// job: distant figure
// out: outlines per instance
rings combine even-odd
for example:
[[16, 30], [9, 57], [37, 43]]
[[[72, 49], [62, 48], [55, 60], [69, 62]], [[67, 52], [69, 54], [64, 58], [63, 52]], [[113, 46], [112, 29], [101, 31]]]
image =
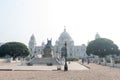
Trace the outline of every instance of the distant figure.
[[87, 60], [88, 65], [90, 62], [89, 57]]
[[69, 63], [70, 65], [70, 60]]
[[82, 58], [82, 64], [84, 64], [84, 58]]

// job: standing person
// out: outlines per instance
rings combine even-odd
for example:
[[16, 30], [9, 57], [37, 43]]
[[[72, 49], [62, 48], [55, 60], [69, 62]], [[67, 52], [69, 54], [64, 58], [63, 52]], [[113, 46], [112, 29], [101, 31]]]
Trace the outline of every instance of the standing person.
[[82, 64], [84, 64], [84, 58], [82, 58]]
[[90, 62], [89, 57], [87, 60], [88, 65]]

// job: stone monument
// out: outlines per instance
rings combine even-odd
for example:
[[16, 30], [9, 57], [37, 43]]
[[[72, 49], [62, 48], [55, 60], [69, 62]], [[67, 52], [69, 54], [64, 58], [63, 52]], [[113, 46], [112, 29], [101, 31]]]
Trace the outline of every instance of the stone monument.
[[53, 40], [47, 40], [47, 43], [43, 49], [43, 52], [42, 57], [38, 57], [36, 53], [36, 56], [32, 57], [34, 58], [29, 58], [31, 59], [27, 61], [26, 64], [31, 65], [46, 65], [50, 66], [55, 65], [62, 65], [62, 64], [61, 60], [53, 56], [53, 49], [52, 42], [51, 41]]
[[43, 59], [45, 57], [53, 57], [53, 47], [51, 43], [51, 40], [48, 40], [48, 41], [43, 51], [44, 51], [44, 54], [42, 55]]

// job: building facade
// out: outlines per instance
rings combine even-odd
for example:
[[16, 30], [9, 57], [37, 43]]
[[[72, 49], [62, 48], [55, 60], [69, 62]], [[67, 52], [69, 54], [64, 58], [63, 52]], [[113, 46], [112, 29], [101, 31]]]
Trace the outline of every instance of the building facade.
[[[54, 57], [56, 57], [61, 58], [62, 56], [62, 49], [65, 45], [66, 42], [67, 44], [67, 57], [70, 58], [79, 58], [77, 59], [82, 58], [83, 58], [87, 56], [86, 51], [86, 45], [85, 44], [79, 45], [78, 46], [74, 45], [74, 41], [73, 40], [69, 34], [66, 30], [65, 28], [64, 30], [60, 35], [58, 39], [53, 47], [53, 53]], [[45, 45], [43, 42], [41, 46], [36, 46], [36, 41], [34, 35], [32, 35], [29, 42], [29, 48], [31, 55], [41, 54], [42, 56], [44, 53], [44, 51], [43, 50], [45, 46]]]

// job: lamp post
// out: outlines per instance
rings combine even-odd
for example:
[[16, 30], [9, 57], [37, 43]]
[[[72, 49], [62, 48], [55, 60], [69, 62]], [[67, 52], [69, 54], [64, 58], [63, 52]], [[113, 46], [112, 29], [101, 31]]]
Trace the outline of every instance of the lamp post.
[[65, 41], [65, 52], [64, 50], [65, 56], [64, 55], [65, 59], [64, 71], [68, 71], [67, 58], [67, 43]]

